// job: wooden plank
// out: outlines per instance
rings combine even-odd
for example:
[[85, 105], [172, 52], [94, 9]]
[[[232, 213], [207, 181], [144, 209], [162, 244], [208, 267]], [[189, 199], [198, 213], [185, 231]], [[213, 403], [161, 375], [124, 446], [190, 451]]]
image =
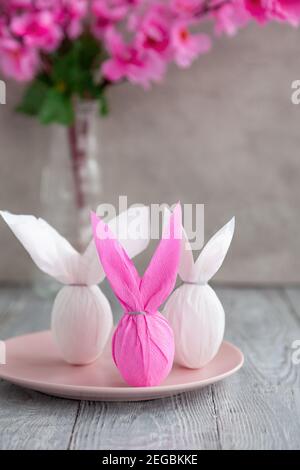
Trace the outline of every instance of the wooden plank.
[[3, 327], [10, 321], [9, 306], [10, 306], [20, 298], [22, 294], [22, 289], [8, 288], [1, 288], [0, 291], [0, 339], [5, 339], [4, 334]]
[[[0, 380], [0, 449], [64, 449], [68, 448], [78, 409], [78, 403], [61, 399], [52, 398], [33, 391], [29, 391]], [[1, 339], [16, 335], [48, 328], [50, 316], [51, 302], [37, 297], [28, 289], [11, 289], [0, 292], [0, 325]]]
[[[161, 400], [136, 403], [104, 403], [82, 402], [79, 407], [77, 402], [55, 399], [33, 392], [26, 391], [4, 382], [0, 382], [0, 448], [83, 449], [218, 449], [287, 449], [300, 447], [300, 366], [293, 365], [291, 358], [293, 341], [300, 338], [300, 290], [262, 289], [217, 289], [225, 308], [227, 319], [226, 337], [244, 350], [246, 359], [244, 368], [238, 374], [223, 382], [199, 391]], [[12, 291], [2, 290], [0, 294], [0, 338], [45, 328], [49, 323], [51, 303], [37, 297], [25, 290]]]
[[33, 291], [27, 288], [9, 288], [4, 291], [1, 288], [0, 303], [0, 329], [1, 339], [6, 339], [11, 336], [17, 336], [23, 334], [49, 328], [51, 307], [52, 301], [38, 297]]
[[[82, 402], [70, 445], [70, 449], [216, 449], [220, 447], [216, 418], [211, 386], [200, 391], [179, 395], [166, 399], [152, 401], [128, 403], [106, 403]], [[112, 297], [106, 286], [106, 294], [111, 300], [115, 320], [120, 317], [120, 308], [118, 304]]]
[[291, 287], [293, 288], [285, 288], [283, 291], [283, 295], [285, 296], [286, 300], [287, 301], [291, 312], [296, 318], [300, 320], [300, 288], [296, 287]]
[[299, 384], [299, 370], [292, 365], [290, 354], [291, 341], [300, 330], [300, 324], [293, 316], [280, 290], [218, 289], [219, 293], [227, 312], [227, 337], [241, 347], [246, 356], [245, 367], [237, 374], [224, 382], [200, 391], [153, 402], [126, 404], [116, 404], [86, 403], [82, 404], [74, 430], [70, 448], [77, 449], [196, 449], [287, 449], [300, 447]]
[[209, 387], [197, 393], [190, 393], [179, 395], [166, 399], [144, 402], [122, 403], [103, 403], [83, 402], [75, 426], [71, 443], [71, 449], [199, 449], [215, 449], [219, 448], [218, 434], [211, 392]]
[[216, 408], [221, 445], [225, 449], [300, 449], [300, 425], [299, 402], [300, 368], [292, 364], [291, 357], [291, 345], [296, 334], [300, 339], [300, 323], [291, 313], [282, 290], [278, 289], [244, 289], [240, 290], [224, 289], [218, 292], [227, 312], [227, 337], [242, 348], [245, 355], [245, 366], [241, 371], [229, 380], [214, 386]]

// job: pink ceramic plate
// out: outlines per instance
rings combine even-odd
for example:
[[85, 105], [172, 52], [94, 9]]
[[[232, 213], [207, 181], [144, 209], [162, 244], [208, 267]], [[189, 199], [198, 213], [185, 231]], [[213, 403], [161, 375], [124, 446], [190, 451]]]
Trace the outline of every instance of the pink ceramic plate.
[[199, 388], [216, 382], [229, 376], [242, 367], [244, 358], [240, 350], [228, 342], [223, 342], [218, 354], [208, 366], [200, 370], [190, 370], [175, 365], [169, 376], [161, 386], [140, 388], [128, 387], [121, 378], [112, 360], [110, 350], [110, 344], [108, 344], [102, 356], [93, 364], [86, 366], [72, 366], [65, 363], [61, 358], [52, 338], [50, 330], [10, 339], [6, 341], [6, 365], [0, 365], [0, 377], [15, 384], [51, 395], [67, 398], [84, 400], [129, 401], [156, 399]]

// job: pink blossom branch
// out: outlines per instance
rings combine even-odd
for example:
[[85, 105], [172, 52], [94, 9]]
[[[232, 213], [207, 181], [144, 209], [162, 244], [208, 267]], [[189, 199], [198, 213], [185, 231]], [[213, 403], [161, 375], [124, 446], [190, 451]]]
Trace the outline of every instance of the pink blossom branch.
[[[92, 36], [105, 51], [105, 58], [99, 53], [99, 60], [93, 69], [96, 78], [98, 62], [103, 76], [107, 79], [100, 83], [100, 91], [106, 88], [109, 84], [126, 80], [146, 88], [163, 79], [168, 66], [172, 61], [180, 67], [187, 68], [201, 54], [208, 51], [210, 47], [207, 34], [192, 34], [187, 30], [203, 19], [213, 19], [216, 23], [214, 31], [231, 35], [252, 20], [262, 24], [272, 21], [285, 22], [294, 26], [300, 25], [300, 10], [299, 1], [276, 0], [268, 1], [249, 0], [245, 2], [234, 0], [199, 0], [199, 6], [188, 13], [185, 0], [172, 0], [164, 2], [160, 0], [144, 0], [140, 2], [131, 2], [127, 0], [120, 0], [116, 3], [109, 0], [74, 0], [66, 2], [14, 2], [7, 0], [0, 0], [0, 39], [1, 69], [6, 76], [25, 82], [34, 79], [40, 72], [44, 54], [55, 60], [54, 52], [61, 53], [65, 42], [69, 44], [86, 32]], [[232, 7], [229, 14], [218, 14], [226, 4]], [[47, 23], [43, 13], [47, 13]], [[133, 36], [133, 41], [127, 40]]]
[[205, 16], [210, 13], [217, 11], [224, 6], [228, 4], [232, 3], [232, 0], [220, 0], [220, 2], [212, 4], [212, 6], [210, 1], [205, 2], [205, 3], [201, 8], [199, 11], [195, 16], [199, 17], [200, 16]]

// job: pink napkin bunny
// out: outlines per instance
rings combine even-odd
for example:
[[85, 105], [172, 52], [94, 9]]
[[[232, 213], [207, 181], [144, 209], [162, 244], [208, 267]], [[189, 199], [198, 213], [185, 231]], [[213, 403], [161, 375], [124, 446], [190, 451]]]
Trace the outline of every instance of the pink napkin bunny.
[[113, 290], [124, 310], [124, 314], [115, 331], [112, 342], [112, 352], [114, 361], [123, 378], [129, 385], [138, 387], [159, 385], [168, 375], [172, 367], [174, 356], [174, 339], [172, 330], [167, 321], [158, 311], [159, 306], [163, 303], [173, 289], [175, 285], [180, 258], [181, 240], [181, 208], [179, 203], [169, 219], [169, 223], [165, 225], [162, 238], [148, 267], [143, 277], [140, 277], [133, 263], [107, 225], [92, 212], [92, 222], [95, 242], [101, 263]]

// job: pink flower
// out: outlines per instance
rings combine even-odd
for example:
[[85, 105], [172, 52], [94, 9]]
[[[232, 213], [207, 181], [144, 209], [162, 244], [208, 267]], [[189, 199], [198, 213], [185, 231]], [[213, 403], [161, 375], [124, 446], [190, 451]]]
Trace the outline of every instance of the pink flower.
[[179, 22], [174, 25], [172, 32], [172, 44], [174, 52], [174, 59], [177, 65], [183, 68], [189, 67], [195, 58], [199, 56], [200, 54], [208, 52], [211, 47], [211, 41], [209, 37], [205, 34], [197, 34], [191, 35], [188, 29], [186, 23]]
[[271, 11], [273, 10], [274, 2], [273, 0], [245, 0], [245, 4], [246, 8], [249, 12], [256, 20], [258, 22], [262, 24], [268, 21], [270, 18]]
[[245, 9], [244, 0], [233, 0], [232, 3], [225, 4], [221, 7], [214, 13], [215, 22], [215, 31], [217, 35], [222, 35], [220, 34], [225, 33], [231, 36], [235, 35], [239, 28], [243, 27], [249, 22], [250, 18], [249, 12]]
[[[57, 8], [63, 8], [70, 3], [71, 0], [32, 0], [34, 1], [30, 3], [34, 3], [35, 6], [40, 9], [46, 9], [53, 10]], [[73, 0], [74, 5], [75, 4], [78, 3], [78, 0]]]
[[142, 19], [140, 23], [136, 25], [136, 31], [137, 29], [136, 38], [137, 43], [141, 47], [155, 52], [166, 60], [170, 58], [170, 54], [171, 36], [170, 38], [171, 20], [170, 13], [167, 9], [160, 5], [155, 5]]
[[274, 20], [288, 22], [295, 26], [299, 25], [300, 19], [300, 4], [299, 0], [245, 0], [245, 5], [250, 14], [256, 19], [256, 21], [262, 24], [266, 23], [267, 21]]
[[205, 1], [201, 0], [171, 0], [171, 8], [173, 11], [181, 16], [181, 18], [190, 18], [194, 16], [195, 14], [199, 13], [204, 6]]
[[[56, 7], [54, 7], [55, 17], [61, 26], [66, 29], [69, 38], [74, 39], [78, 37], [82, 32], [83, 28], [83, 22], [88, 12], [88, 0], [64, 0], [63, 3], [59, 0], [57, 3]], [[50, 1], [48, 0], [41, 0], [44, 1]], [[52, 7], [53, 5], [53, 0], [52, 1]]]
[[125, 78], [129, 81], [133, 83], [142, 85], [144, 88], [148, 88], [151, 81], [160, 81], [165, 71], [165, 65], [156, 54], [145, 49], [139, 49], [134, 45], [129, 45], [124, 42], [121, 35], [113, 29], [110, 29], [106, 36], [107, 48], [112, 57], [102, 64], [102, 73], [110, 81], [115, 82]]
[[32, 6], [32, 0], [6, 0], [9, 5], [10, 8], [13, 9], [28, 8]]
[[281, 12], [287, 21], [291, 24], [295, 26], [298, 26], [300, 22], [300, 1], [298, 0], [278, 0], [278, 10], [281, 10]]
[[0, 38], [7, 37], [9, 37], [9, 31], [6, 23], [3, 18], [0, 18]]
[[93, 0], [92, 7], [92, 11], [95, 16], [95, 23], [93, 29], [94, 33], [97, 37], [102, 38], [105, 31], [114, 24], [121, 21], [126, 15], [128, 11], [128, 3], [123, 0]]
[[18, 81], [28, 81], [34, 78], [35, 75], [39, 66], [39, 58], [36, 49], [22, 45], [21, 43], [13, 39], [5, 38], [0, 41], [0, 66], [6, 76], [14, 79]]
[[11, 28], [13, 33], [23, 39], [24, 43], [30, 46], [40, 48], [49, 52], [55, 50], [61, 41], [63, 36], [61, 28], [57, 25], [53, 13], [52, 15], [48, 10], [35, 13], [29, 13], [14, 17], [12, 21]]

